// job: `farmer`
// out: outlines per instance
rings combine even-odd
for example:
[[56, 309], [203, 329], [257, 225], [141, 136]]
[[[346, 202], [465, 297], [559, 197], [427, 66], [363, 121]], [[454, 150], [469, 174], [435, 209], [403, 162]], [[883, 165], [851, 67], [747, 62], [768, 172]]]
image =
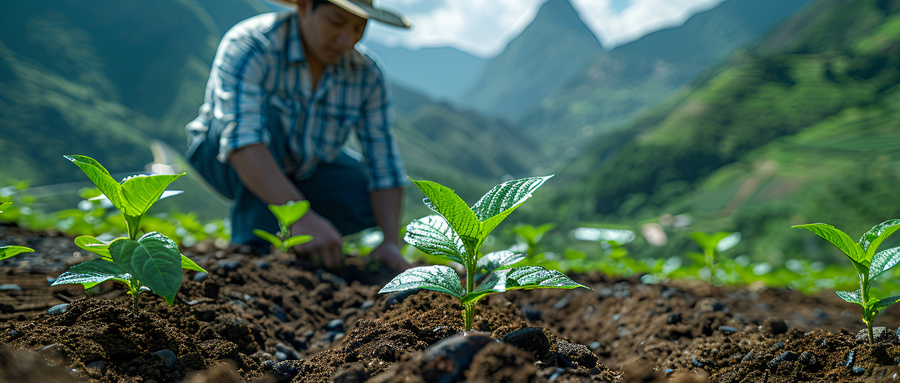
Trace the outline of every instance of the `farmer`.
[[[293, 234], [311, 234], [313, 240], [292, 250], [320, 261], [327, 268], [337, 268], [342, 262], [342, 236], [379, 225], [385, 239], [371, 254], [391, 268], [404, 269], [410, 266], [400, 255], [399, 222], [403, 187], [408, 183], [392, 130], [393, 119], [392, 98], [388, 82], [374, 55], [358, 44], [370, 19], [403, 28], [412, 26], [405, 16], [375, 7], [370, 0], [277, 0], [291, 7], [290, 11], [258, 15], [241, 22], [224, 35], [214, 59], [199, 116], [186, 126], [189, 146], [186, 157], [200, 175], [222, 195], [234, 201], [231, 211], [232, 242], [251, 246], [263, 252], [270, 246], [251, 232], [257, 228], [273, 233], [278, 231], [277, 221], [267, 205], [308, 200], [312, 209], [290, 229]], [[362, 155], [346, 148], [351, 131], [357, 136]]]

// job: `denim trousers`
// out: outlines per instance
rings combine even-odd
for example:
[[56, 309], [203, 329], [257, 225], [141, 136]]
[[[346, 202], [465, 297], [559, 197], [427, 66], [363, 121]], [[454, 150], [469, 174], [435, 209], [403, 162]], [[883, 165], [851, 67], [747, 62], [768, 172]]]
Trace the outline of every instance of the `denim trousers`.
[[[343, 236], [376, 226], [368, 189], [368, 178], [360, 161], [343, 152], [333, 162], [320, 162], [311, 176], [302, 180], [291, 180], [310, 203], [311, 210], [329, 220]], [[244, 185], [231, 165], [219, 161], [216, 157], [219, 151], [219, 137], [225, 125], [214, 120], [205, 139], [192, 143], [186, 155], [189, 162], [208, 184], [225, 197], [233, 201], [230, 214], [231, 222], [231, 243], [251, 245], [254, 249], [265, 252], [270, 244], [252, 234], [253, 229], [261, 229], [274, 234], [279, 230], [277, 221], [265, 202], [261, 200]], [[271, 138], [268, 148], [279, 165], [283, 170], [287, 141], [282, 129], [270, 128]]]

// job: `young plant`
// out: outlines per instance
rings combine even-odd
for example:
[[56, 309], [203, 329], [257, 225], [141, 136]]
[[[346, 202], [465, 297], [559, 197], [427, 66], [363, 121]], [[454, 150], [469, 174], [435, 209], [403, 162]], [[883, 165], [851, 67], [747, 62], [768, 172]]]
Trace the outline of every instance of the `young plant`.
[[308, 211], [310, 206], [308, 201], [289, 201], [285, 204], [281, 205], [269, 204], [268, 207], [277, 219], [280, 229], [279, 233], [275, 234], [267, 232], [261, 229], [254, 229], [253, 233], [257, 236], [271, 243], [277, 249], [286, 252], [293, 246], [305, 243], [313, 239], [311, 235], [301, 235], [291, 236], [291, 226], [305, 215]]
[[88, 261], [73, 266], [54, 281], [51, 285], [68, 284], [82, 284], [86, 289], [108, 280], [112, 280], [125, 285], [132, 297], [132, 308], [137, 312], [139, 295], [145, 291], [151, 291], [165, 298], [169, 305], [174, 304], [174, 298], [180, 288], [182, 280], [182, 268], [204, 272], [205, 270], [179, 252], [177, 244], [163, 234], [152, 232], [139, 237], [139, 226], [141, 218], [157, 200], [181, 192], [165, 192], [166, 186], [185, 173], [174, 175], [138, 175], [127, 178], [121, 183], [117, 182], [101, 164], [90, 157], [73, 155], [65, 157], [76, 164], [91, 180], [114, 206], [124, 214], [129, 237], [118, 238], [109, 243], [90, 236], [80, 236], [75, 239], [76, 245], [88, 251], [98, 254], [101, 258]]
[[[6, 259], [22, 253], [29, 252], [33, 252], [34, 250], [30, 248], [22, 246], [2, 246], [0, 249], [0, 260]], [[12, 204], [11, 202], [0, 202], [0, 213]]]
[[717, 273], [716, 267], [718, 260], [718, 254], [733, 247], [740, 242], [741, 236], [739, 232], [718, 232], [713, 234], [709, 234], [702, 232], [693, 232], [689, 235], [702, 249], [704, 253], [691, 253], [687, 254], [695, 261], [704, 263], [709, 274], [706, 282], [713, 282]]
[[871, 288], [875, 280], [885, 272], [900, 263], [900, 247], [895, 247], [879, 251], [877, 249], [885, 239], [900, 228], [900, 219], [891, 219], [875, 226], [863, 235], [858, 242], [853, 242], [848, 235], [828, 224], [819, 223], [791, 226], [807, 229], [832, 243], [846, 255], [853, 265], [859, 278], [860, 288], [855, 291], [836, 291], [837, 295], [845, 301], [863, 306], [862, 318], [867, 328], [869, 344], [874, 343], [872, 323], [880, 310], [900, 301], [900, 295], [884, 298], [872, 297]]
[[584, 286], [573, 281], [559, 271], [551, 271], [539, 266], [510, 268], [526, 255], [503, 250], [481, 256], [480, 249], [486, 238], [499, 223], [529, 198], [536, 189], [552, 176], [528, 178], [506, 182], [494, 187], [470, 208], [453, 190], [431, 181], [412, 181], [426, 196], [425, 205], [439, 214], [425, 217], [409, 223], [404, 239], [410, 244], [427, 253], [461, 264], [465, 269], [465, 287], [461, 283], [460, 277], [453, 268], [441, 265], [417, 267], [404, 271], [382, 288], [379, 292], [384, 293], [418, 289], [425, 289], [447, 293], [459, 299], [463, 307], [465, 331], [471, 331], [475, 306], [478, 300], [486, 295], [513, 290], [543, 288], [556, 288], [571, 289]]

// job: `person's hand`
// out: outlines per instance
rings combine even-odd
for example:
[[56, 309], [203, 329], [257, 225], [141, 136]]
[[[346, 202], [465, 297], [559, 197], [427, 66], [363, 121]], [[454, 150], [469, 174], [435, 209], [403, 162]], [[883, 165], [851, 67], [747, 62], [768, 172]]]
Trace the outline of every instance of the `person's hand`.
[[380, 245], [373, 250], [370, 254], [392, 270], [398, 271], [403, 271], [412, 267], [410, 263], [405, 260], [401, 255], [399, 246], [397, 243], [388, 241], [383, 241]]
[[327, 269], [336, 269], [341, 263], [343, 255], [342, 242], [343, 238], [330, 221], [324, 218], [310, 210], [305, 216], [291, 226], [291, 235], [312, 235], [312, 240], [306, 243], [294, 246], [292, 250], [301, 255], [314, 257], [320, 257], [323, 266]]

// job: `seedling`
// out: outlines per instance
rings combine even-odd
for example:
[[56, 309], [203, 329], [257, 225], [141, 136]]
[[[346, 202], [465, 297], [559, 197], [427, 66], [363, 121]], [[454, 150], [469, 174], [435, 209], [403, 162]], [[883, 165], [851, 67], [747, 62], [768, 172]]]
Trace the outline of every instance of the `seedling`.
[[828, 224], [819, 223], [791, 226], [805, 228], [834, 244], [839, 249], [849, 258], [859, 276], [860, 288], [853, 292], [837, 290], [836, 294], [845, 301], [863, 306], [862, 318], [867, 328], [869, 344], [874, 343], [872, 323], [880, 310], [900, 301], [900, 295], [880, 299], [871, 295], [871, 288], [875, 280], [885, 272], [900, 263], [900, 247], [895, 247], [876, 252], [880, 244], [889, 236], [900, 228], [900, 219], [891, 219], [875, 226], [863, 235], [858, 242], [853, 242], [848, 235]]
[[[584, 286], [573, 281], [559, 271], [552, 271], [538, 266], [510, 268], [524, 258], [525, 254], [503, 251], [482, 255], [479, 251], [486, 238], [497, 225], [531, 196], [533, 192], [552, 176], [528, 178], [506, 182], [494, 187], [470, 208], [453, 190], [431, 181], [412, 181], [425, 195], [425, 205], [439, 214], [425, 217], [409, 223], [404, 239], [410, 244], [425, 252], [462, 265], [465, 269], [465, 287], [462, 286], [460, 277], [453, 268], [441, 265], [417, 267], [404, 271], [382, 288], [379, 292], [384, 293], [418, 289], [425, 289], [447, 293], [459, 299], [464, 309], [465, 331], [471, 331], [475, 306], [478, 300], [486, 295], [508, 291], [541, 288], [556, 288], [571, 289]], [[476, 286], [476, 280], [481, 282]]]
[[704, 263], [709, 273], [708, 282], [713, 282], [715, 276], [717, 272], [716, 266], [718, 261], [718, 257], [720, 253], [733, 247], [740, 242], [741, 236], [740, 232], [718, 232], [713, 234], [709, 234], [702, 232], [691, 232], [690, 236], [702, 249], [704, 253], [690, 253], [689, 256], [696, 261]]
[[124, 214], [129, 237], [118, 238], [109, 243], [90, 236], [80, 236], [75, 239], [76, 245], [101, 257], [73, 266], [54, 281], [51, 285], [68, 284], [81, 284], [87, 289], [105, 281], [110, 280], [126, 285], [132, 297], [132, 309], [137, 312], [139, 295], [145, 291], [151, 291], [165, 298], [169, 305], [174, 304], [174, 298], [180, 288], [182, 280], [182, 268], [204, 272], [205, 270], [179, 252], [177, 244], [162, 234], [153, 231], [138, 238], [140, 219], [157, 200], [180, 192], [165, 192], [166, 186], [185, 173], [174, 175], [138, 175], [127, 178], [121, 183], [114, 180], [106, 169], [94, 159], [84, 156], [65, 156], [82, 170], [118, 210]]
[[308, 211], [310, 206], [308, 201], [289, 201], [285, 204], [281, 205], [269, 204], [268, 207], [277, 219], [280, 229], [279, 233], [275, 234], [267, 232], [261, 229], [254, 229], [253, 233], [259, 237], [269, 242], [276, 248], [284, 252], [289, 250], [293, 246], [305, 243], [313, 239], [311, 235], [301, 235], [291, 236], [291, 226], [305, 215]]
[[[34, 250], [30, 248], [22, 246], [4, 246], [0, 248], [0, 260], [6, 259], [22, 253], [29, 252], [33, 252]], [[12, 204], [11, 202], [2, 202], [0, 205], [0, 213]]]

